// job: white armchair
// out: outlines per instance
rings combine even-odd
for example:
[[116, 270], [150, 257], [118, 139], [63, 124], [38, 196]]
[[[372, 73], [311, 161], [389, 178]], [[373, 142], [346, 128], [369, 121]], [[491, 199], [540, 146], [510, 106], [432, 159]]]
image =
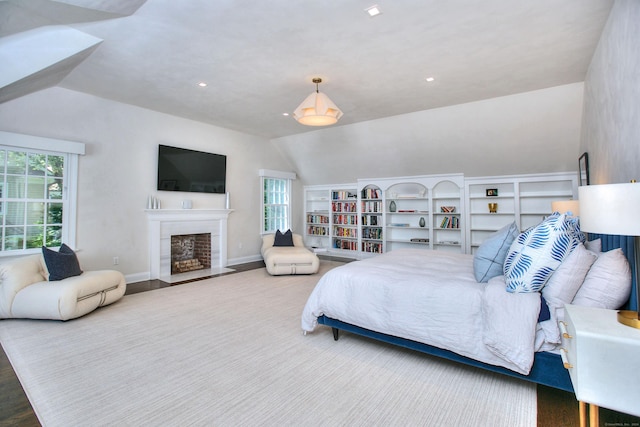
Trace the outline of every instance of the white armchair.
[[261, 251], [268, 273], [272, 275], [315, 274], [319, 268], [319, 259], [316, 254], [307, 249], [304, 245], [302, 237], [298, 234], [293, 234], [293, 242], [294, 246], [274, 246], [275, 234], [263, 235], [263, 239]]
[[0, 318], [22, 318], [68, 320], [82, 316], [94, 310], [99, 307], [113, 303], [124, 295], [126, 288], [126, 281], [121, 272], [113, 270], [88, 271], [76, 276], [57, 281], [48, 281], [48, 272], [42, 255], [30, 255], [0, 265]]

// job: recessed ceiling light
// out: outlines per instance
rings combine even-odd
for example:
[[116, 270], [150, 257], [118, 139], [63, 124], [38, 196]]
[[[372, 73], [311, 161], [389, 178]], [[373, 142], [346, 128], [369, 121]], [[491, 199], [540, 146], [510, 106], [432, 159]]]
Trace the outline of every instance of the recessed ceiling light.
[[433, 77], [427, 77], [425, 80], [428, 82], [432, 82], [436, 79]]
[[377, 5], [374, 5], [364, 10], [372, 17], [379, 16], [377, 15], [381, 14], [381, 11]]
[[283, 116], [289, 116], [289, 113], [285, 112], [286, 113], [282, 113]]
[[198, 86], [202, 87], [206, 87], [207, 85], [208, 84], [204, 82], [200, 82], [199, 81]]

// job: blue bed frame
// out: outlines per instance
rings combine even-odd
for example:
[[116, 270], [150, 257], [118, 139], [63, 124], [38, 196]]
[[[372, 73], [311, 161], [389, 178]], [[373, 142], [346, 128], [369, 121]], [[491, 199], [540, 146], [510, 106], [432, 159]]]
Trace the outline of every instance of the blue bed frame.
[[[333, 331], [334, 339], [338, 339], [340, 330], [345, 331], [391, 344], [480, 368], [570, 392], [574, 392], [568, 371], [564, 367], [559, 355], [546, 352], [536, 352], [533, 365], [529, 375], [523, 375], [505, 368], [484, 363], [465, 357], [453, 352], [418, 342], [373, 331], [324, 316], [320, 316], [317, 321], [321, 324], [331, 327]], [[606, 251], [617, 248], [622, 248], [632, 268], [632, 294], [623, 309], [637, 310], [636, 283], [635, 285], [636, 271], [633, 237], [595, 234], [590, 234], [588, 239], [593, 240], [598, 238], [602, 239], [602, 250]]]

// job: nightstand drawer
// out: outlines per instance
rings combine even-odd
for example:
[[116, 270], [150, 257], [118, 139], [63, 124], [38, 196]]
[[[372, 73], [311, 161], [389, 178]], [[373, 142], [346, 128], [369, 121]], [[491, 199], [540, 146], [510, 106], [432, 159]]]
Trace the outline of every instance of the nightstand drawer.
[[617, 323], [617, 311], [567, 305], [565, 309], [565, 323], [562, 340], [567, 363], [571, 366], [569, 371], [577, 399], [584, 402], [635, 415], [640, 416], [640, 365], [640, 331]]

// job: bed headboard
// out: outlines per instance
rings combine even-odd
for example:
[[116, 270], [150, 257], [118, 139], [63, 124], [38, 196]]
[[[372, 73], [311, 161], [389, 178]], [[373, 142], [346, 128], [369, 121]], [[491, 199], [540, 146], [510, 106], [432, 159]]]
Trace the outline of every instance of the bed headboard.
[[636, 272], [637, 266], [635, 261], [634, 244], [634, 236], [626, 236], [590, 233], [588, 235], [588, 240], [601, 239], [603, 252], [618, 248], [621, 248], [628, 260], [631, 267], [632, 281], [632, 285], [631, 294], [629, 299], [622, 308], [628, 310], [638, 311], [637, 302]]

